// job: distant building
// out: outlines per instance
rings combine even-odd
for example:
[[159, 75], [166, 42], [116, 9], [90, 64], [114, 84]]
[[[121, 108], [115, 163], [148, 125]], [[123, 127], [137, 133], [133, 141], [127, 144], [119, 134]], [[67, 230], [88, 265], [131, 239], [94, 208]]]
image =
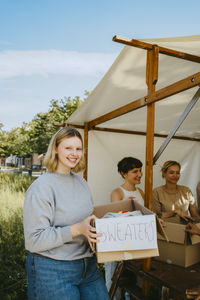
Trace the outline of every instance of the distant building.
[[6, 158], [6, 166], [14, 167], [18, 166], [18, 159], [17, 155], [13, 155], [11, 154], [10, 156]]
[[32, 156], [32, 165], [37, 165], [38, 167], [42, 167], [43, 164], [44, 154], [33, 153]]
[[35, 168], [41, 168], [43, 163], [44, 155], [42, 154], [33, 153], [28, 156], [24, 157], [23, 156], [11, 155], [5, 159], [5, 163], [4, 166], [16, 167], [20, 168], [23, 167], [28, 169]]

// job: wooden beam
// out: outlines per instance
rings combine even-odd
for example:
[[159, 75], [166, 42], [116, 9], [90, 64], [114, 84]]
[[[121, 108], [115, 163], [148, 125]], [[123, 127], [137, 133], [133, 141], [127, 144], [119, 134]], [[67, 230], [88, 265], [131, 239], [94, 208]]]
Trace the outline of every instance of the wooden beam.
[[110, 120], [120, 116], [137, 109], [146, 105], [147, 100], [148, 99], [144, 97], [135, 101], [123, 106], [97, 118], [89, 122], [89, 130], [93, 128], [95, 126]]
[[[145, 206], [150, 209], [152, 209], [152, 197], [153, 175], [153, 166], [154, 144], [154, 132], [155, 110], [155, 103], [153, 102], [149, 102], [147, 106], [147, 124], [146, 133], [147, 131], [146, 138], [146, 157], [145, 180]], [[159, 57], [158, 48], [156, 45], [152, 50], [148, 50], [147, 52], [146, 77], [146, 81], [148, 88], [148, 98], [151, 99], [153, 94], [155, 93], [156, 84], [158, 79], [158, 65]]]
[[66, 125], [66, 123], [64, 122], [62, 123], [58, 122], [54, 122], [53, 125], [56, 126], [61, 127], [65, 127]]
[[146, 150], [145, 179], [145, 207], [146, 207], [151, 210], [152, 208], [152, 196], [153, 176], [153, 168], [154, 140], [154, 123], [155, 107], [155, 103], [151, 103], [147, 108], [147, 125], [146, 144]]
[[85, 122], [84, 131], [84, 153], [85, 167], [83, 175], [84, 178], [87, 182], [88, 172], [88, 122]]
[[200, 72], [198, 72], [179, 81], [175, 82], [175, 83], [168, 86], [157, 91], [152, 95], [152, 99], [148, 99], [148, 103], [151, 102], [155, 102], [163, 99], [174, 95], [181, 92], [197, 86], [200, 85]]
[[[200, 56], [198, 56], [175, 50], [167, 48], [158, 45], [157, 44], [159, 53], [170, 56], [186, 60], [198, 63], [200, 63]], [[149, 43], [134, 39], [129, 39], [124, 37], [118, 36], [114, 36], [113, 39], [114, 43], [115, 42], [121, 43], [126, 45], [135, 47], [140, 48], [146, 50], [152, 50], [155, 45], [150, 43]]]
[[[156, 103], [152, 102], [147, 104], [147, 117], [146, 140], [146, 149], [145, 172], [145, 207], [152, 209], [152, 197], [153, 175], [153, 165], [154, 143], [154, 132], [155, 110], [155, 104]], [[158, 78], [158, 66], [159, 56], [158, 47], [156, 46], [151, 50], [147, 50], [146, 77], [146, 81], [148, 88], [148, 98], [150, 99], [155, 91]], [[143, 282], [143, 291], [146, 299], [149, 293], [149, 282], [145, 280]], [[144, 271], [149, 271], [151, 264], [151, 260], [152, 259], [148, 258], [144, 260], [143, 267]]]
[[186, 90], [196, 86], [200, 84], [200, 72], [199, 72], [168, 86], [157, 91], [152, 94], [150, 98], [149, 95], [138, 99], [126, 105], [119, 107], [119, 108], [112, 111], [89, 122], [89, 130], [93, 128], [95, 126], [115, 118], [135, 110], [145, 106], [148, 104], [159, 101], [163, 99], [179, 93]]
[[76, 127], [74, 128], [84, 129], [85, 127], [85, 125], [72, 124], [68, 123], [67, 122], [67, 126]]
[[[128, 134], [135, 135], [139, 135], [146, 136], [146, 132], [140, 131], [127, 130], [111, 128], [101, 127], [93, 127], [92, 130], [97, 131], [110, 132], [115, 133]], [[200, 142], [200, 139], [198, 138], [192, 138], [184, 136], [173, 136], [172, 139], [186, 140], [191, 141]], [[154, 133], [154, 137], [166, 138], [169, 135], [165, 134]], [[77, 128], [79, 128], [84, 129], [84, 125], [70, 124], [67, 125]]]

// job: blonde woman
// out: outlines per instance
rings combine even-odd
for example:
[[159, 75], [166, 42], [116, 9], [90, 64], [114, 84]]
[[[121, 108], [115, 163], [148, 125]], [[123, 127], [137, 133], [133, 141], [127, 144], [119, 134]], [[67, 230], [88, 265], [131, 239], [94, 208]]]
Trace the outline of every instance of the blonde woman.
[[[165, 162], [161, 168], [162, 176], [165, 180], [165, 184], [154, 189], [152, 199], [152, 209], [159, 217], [163, 218], [167, 218], [175, 216], [178, 216], [182, 218], [186, 221], [196, 219], [200, 219], [200, 216], [198, 212], [194, 197], [190, 189], [186, 186], [178, 185], [178, 182], [180, 178], [181, 165], [175, 161], [170, 160]], [[190, 214], [189, 216], [188, 211]]]
[[53, 136], [49, 145], [45, 159], [45, 165], [48, 170], [45, 174], [41, 175], [30, 187], [27, 192], [24, 205], [24, 224], [25, 246], [28, 251], [26, 267], [28, 276], [28, 299], [49, 300], [92, 300], [96, 299], [101, 300], [109, 299], [106, 287], [103, 279], [97, 267], [96, 258], [93, 252], [93, 243], [97, 242], [100, 235], [96, 233], [95, 228], [89, 224], [95, 217], [93, 214], [93, 204], [88, 186], [85, 180], [75, 172], [83, 170], [83, 143], [80, 133], [75, 129], [70, 127], [66, 127], [61, 129]]

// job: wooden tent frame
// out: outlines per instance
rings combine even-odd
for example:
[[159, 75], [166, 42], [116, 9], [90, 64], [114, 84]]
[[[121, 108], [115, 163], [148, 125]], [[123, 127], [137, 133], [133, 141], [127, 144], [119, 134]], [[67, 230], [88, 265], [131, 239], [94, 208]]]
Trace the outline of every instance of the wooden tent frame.
[[[188, 77], [156, 91], [156, 84], [158, 80], [159, 53], [193, 62], [200, 63], [200, 57], [186, 53], [162, 47], [158, 45], [144, 42], [134, 39], [130, 39], [118, 36], [114, 36], [113, 41], [127, 45], [143, 49], [147, 51], [146, 72], [146, 82], [148, 89], [147, 95], [128, 104], [120, 107], [91, 121], [84, 123], [84, 126], [66, 123], [57, 123], [57, 125], [64, 126], [72, 126], [78, 128], [84, 129], [84, 152], [86, 164], [86, 168], [84, 173], [84, 177], [87, 181], [88, 165], [88, 134], [90, 130], [94, 130], [129, 134], [146, 135], [146, 140], [145, 183], [145, 206], [151, 210], [152, 204], [153, 169], [154, 137], [166, 137], [168, 136], [154, 133], [155, 109], [155, 103], [171, 96], [200, 85], [200, 72], [194, 74]], [[128, 113], [137, 109], [144, 107], [147, 106], [147, 125], [146, 132], [142, 132], [126, 130], [122, 130], [98, 127], [98, 125], [107, 121]], [[185, 137], [172, 136], [168, 138], [169, 142], [173, 138], [200, 142], [200, 139]], [[144, 260], [144, 271], [150, 270], [150, 258]], [[148, 288], [144, 286], [144, 292], [147, 293]]]
[[[148, 89], [148, 93], [147, 95], [128, 104], [120, 107], [89, 122], [85, 122], [83, 126], [75, 124], [65, 123], [56, 123], [60, 126], [72, 126], [77, 128], [84, 129], [84, 151], [86, 164], [86, 168], [84, 172], [84, 177], [87, 181], [88, 167], [88, 134], [90, 130], [130, 134], [141, 135], [146, 135], [146, 159], [145, 166], [146, 164], [145, 173], [145, 206], [151, 209], [152, 196], [153, 160], [154, 137], [160, 137], [164, 138], [168, 135], [158, 134], [154, 133], [155, 107], [156, 102], [194, 87], [200, 85], [200, 72], [194, 74], [161, 89], [156, 92], [156, 84], [158, 80], [159, 53], [178, 58], [198, 63], [200, 63], [200, 57], [198, 56], [170, 49], [138, 40], [134, 39], [130, 39], [118, 36], [114, 36], [113, 41], [127, 45], [143, 49], [147, 51], [146, 74], [146, 82]], [[98, 125], [107, 121], [123, 115], [145, 106], [147, 106], [147, 127], [146, 132], [133, 131], [129, 130], [123, 130], [100, 127]], [[200, 142], [200, 138], [192, 138], [185, 136], [173, 136], [170, 138], [194, 141]]]

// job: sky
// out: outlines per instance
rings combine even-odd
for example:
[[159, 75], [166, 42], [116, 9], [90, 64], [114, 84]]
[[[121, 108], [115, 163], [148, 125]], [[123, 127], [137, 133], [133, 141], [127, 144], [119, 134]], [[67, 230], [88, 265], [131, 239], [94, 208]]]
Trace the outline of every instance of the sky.
[[51, 99], [59, 100], [65, 97], [72, 97], [79, 96], [83, 99], [85, 90], [92, 91], [103, 77], [124, 46], [111, 40], [114, 35], [119, 35], [129, 38], [141, 39], [195, 35], [200, 34], [200, 1], [172, 0], [165, 1], [161, 0], [142, 0], [138, 1], [132, 0], [0, 0], [0, 123], [4, 124], [3, 130], [10, 130], [32, 120], [38, 112], [48, 112]]

